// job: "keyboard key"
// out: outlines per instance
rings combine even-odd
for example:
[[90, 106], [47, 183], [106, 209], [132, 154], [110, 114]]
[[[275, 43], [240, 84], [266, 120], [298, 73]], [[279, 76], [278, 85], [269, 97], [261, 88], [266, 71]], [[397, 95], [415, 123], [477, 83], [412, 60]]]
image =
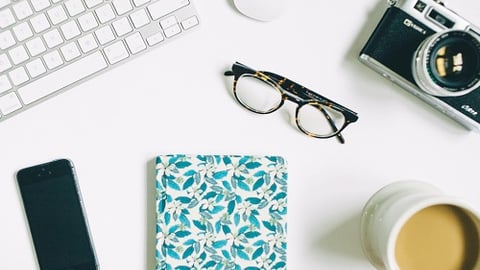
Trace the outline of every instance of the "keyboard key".
[[74, 42], [72, 42], [64, 46], [60, 49], [66, 61], [70, 61], [80, 56], [81, 54], [79, 50]]
[[147, 48], [140, 33], [137, 32], [137, 33], [131, 35], [125, 39], [127, 45], [129, 49], [132, 54], [135, 54]]
[[16, 42], [10, 30], [6, 30], [6, 31], [0, 33], [0, 48], [1, 50], [5, 50], [16, 44]]
[[165, 29], [169, 27], [177, 24], [177, 20], [175, 16], [170, 16], [160, 21], [160, 24], [163, 29]]
[[31, 2], [33, 6], [36, 11], [40, 11], [50, 6], [50, 2], [47, 0], [31, 0]]
[[146, 38], [148, 44], [151, 46], [155, 45], [159, 43], [164, 40], [164, 38], [161, 32], [157, 32], [159, 33], [154, 34]]
[[137, 7], [149, 2], [151, 0], [133, 0], [134, 3]]
[[101, 23], [105, 23], [115, 18], [115, 15], [113, 10], [109, 4], [107, 4], [97, 9], [96, 8], [95, 13], [96, 13], [98, 18]]
[[25, 44], [31, 56], [36, 56], [46, 51], [45, 45], [43, 44], [42, 40], [38, 37], [35, 38], [29, 41]]
[[18, 3], [14, 5], [13, 4], [13, 9], [16, 15], [19, 20], [22, 20], [34, 14], [30, 6], [27, 1], [22, 1]]
[[44, 34], [43, 37], [46, 43], [49, 48], [53, 48], [63, 43], [63, 40], [57, 28], [52, 30]]
[[151, 16], [154, 20], [156, 20], [182, 7], [186, 6], [190, 4], [189, 0], [172, 0], [170, 1], [158, 1], [148, 6], [147, 8]]
[[19, 89], [18, 92], [21, 98], [25, 104], [29, 104], [39, 99], [57, 91], [107, 67], [105, 60], [100, 52], [96, 52], [77, 61], [43, 77]]
[[32, 35], [33, 37], [33, 33], [30, 27], [27, 22], [23, 22], [25, 23], [22, 23], [13, 27], [13, 32], [15, 33], [15, 37], [16, 35], [18, 41], [22, 41], [31, 37]]
[[182, 26], [184, 30], [187, 30], [199, 24], [198, 18], [195, 16], [193, 16], [181, 22]]
[[53, 51], [49, 53], [48, 53], [43, 56], [45, 63], [49, 69], [53, 69], [63, 64], [64, 63], [58, 51]]
[[94, 32], [96, 36], [101, 45], [104, 45], [111, 41], [112, 41], [116, 38], [115, 37], [112, 30], [111, 30], [110, 26], [107, 25], [103, 27]]
[[35, 32], [38, 33], [39, 33], [49, 28], [50, 27], [50, 23], [49, 23], [47, 18], [45, 14], [42, 13], [32, 18], [30, 21]]
[[61, 5], [59, 5], [47, 11], [47, 13], [50, 18], [51, 22], [55, 25], [56, 25], [64, 21], [68, 18], [64, 10]]
[[0, 72], [4, 72], [5, 71], [12, 67], [11, 63], [6, 54], [0, 54]]
[[97, 21], [96, 21], [95, 17], [92, 12], [90, 12], [78, 18], [78, 23], [79, 21], [80, 26], [84, 32], [86, 32], [97, 27], [98, 25]]
[[7, 115], [21, 108], [22, 106], [18, 98], [14, 92], [13, 92], [6, 95], [0, 97], [0, 111], [1, 111], [3, 115]]
[[26, 67], [31, 77], [34, 78], [46, 72], [46, 68], [45, 67], [40, 59], [37, 59], [33, 61], [26, 64]]
[[61, 26], [61, 29], [64, 36], [66, 40], [69, 40], [81, 34], [81, 33], [75, 21], [69, 21]]
[[105, 48], [104, 51], [110, 64], [114, 64], [128, 57], [129, 55], [122, 41], [121, 40]]
[[129, 0], [113, 0], [112, 2], [114, 7], [117, 12], [117, 14], [122, 15], [132, 10], [133, 8]]
[[0, 94], [6, 91], [11, 89], [12, 87], [12, 86], [7, 76], [5, 75], [1, 75], [0, 78]]
[[133, 55], [138, 55], [161, 43], [169, 37], [182, 34], [183, 30], [199, 23], [195, 11], [190, 5], [190, 0], [0, 0], [0, 122], [8, 118], [8, 114], [28, 108], [30, 104], [50, 97], [54, 93], [62, 90], [103, 70], [123, 63]]
[[142, 9], [140, 10], [135, 12], [131, 14], [130, 13], [130, 18], [135, 28], [139, 28], [143, 26], [148, 24], [150, 21], [146, 12], [144, 9]]
[[102, 0], [85, 0], [85, 2], [88, 8], [91, 8], [96, 6], [100, 4], [101, 2], [102, 4]]
[[15, 19], [9, 8], [0, 11], [0, 28], [5, 28], [15, 23]]
[[168, 38], [173, 37], [173, 36], [178, 34], [182, 31], [181, 30], [178, 24], [173, 26], [172, 26], [164, 30], [165, 36]]
[[2, 8], [10, 4], [11, 1], [9, 0], [0, 0], [0, 8]]
[[85, 11], [85, 7], [83, 5], [81, 0], [69, 0], [65, 2], [65, 6], [67, 10], [67, 11], [70, 15], [71, 16], [75, 16]]
[[19, 67], [9, 72], [10, 79], [12, 80], [13, 84], [17, 86], [27, 81], [28, 81], [29, 78], [25, 70], [22, 66]]
[[85, 53], [86, 53], [98, 47], [98, 45], [92, 33], [87, 35], [79, 39], [78, 38], [78, 42], [82, 51]]
[[117, 35], [121, 37], [122, 36], [132, 31], [133, 30], [126, 16], [112, 23], [114, 29]]
[[29, 58], [25, 48], [21, 45], [10, 50], [9, 53], [11, 59], [14, 65], [16, 65], [25, 61]]

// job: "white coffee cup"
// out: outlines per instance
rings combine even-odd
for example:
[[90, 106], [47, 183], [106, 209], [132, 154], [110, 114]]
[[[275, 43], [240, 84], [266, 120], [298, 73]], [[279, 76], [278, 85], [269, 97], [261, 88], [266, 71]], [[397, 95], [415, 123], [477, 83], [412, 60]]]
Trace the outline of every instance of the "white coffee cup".
[[[404, 236], [405, 234], [400, 235], [403, 228], [408, 228], [406, 224], [412, 224], [412, 220], [421, 218], [417, 214], [426, 209], [433, 209], [434, 206], [449, 207], [463, 213], [469, 223], [469, 227], [474, 234], [470, 240], [465, 237], [466, 242], [474, 241], [473, 245], [475, 249], [473, 252], [474, 259], [470, 259], [471, 270], [476, 270], [480, 269], [479, 241], [480, 229], [480, 214], [470, 205], [461, 199], [450, 196], [433, 186], [427, 183], [418, 181], [400, 181], [388, 185], [383, 188], [374, 194], [365, 205], [362, 215], [361, 226], [361, 242], [364, 253], [372, 264], [378, 269], [393, 270], [427, 269], [432, 267], [405, 267], [403, 262], [397, 259], [402, 257], [397, 257], [396, 249], [401, 250], [397, 245], [400, 240], [399, 236]], [[416, 242], [416, 238], [410, 242]]]

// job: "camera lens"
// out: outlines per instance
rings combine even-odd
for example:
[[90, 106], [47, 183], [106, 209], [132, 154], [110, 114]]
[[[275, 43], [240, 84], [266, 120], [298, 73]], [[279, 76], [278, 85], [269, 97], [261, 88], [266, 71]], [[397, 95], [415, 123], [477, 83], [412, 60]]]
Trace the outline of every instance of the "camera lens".
[[476, 89], [480, 86], [480, 44], [479, 39], [467, 32], [454, 30], [446, 32], [438, 33], [426, 39], [419, 48], [415, 56], [413, 68], [414, 76], [415, 80], [422, 90], [433, 95], [440, 96], [457, 96], [464, 95]]
[[465, 38], [465, 36], [457, 36], [459, 35], [440, 40], [431, 49], [431, 56], [427, 59], [429, 63], [431, 75], [438, 81], [438, 84], [447, 88], [456, 89], [460, 89], [467, 85], [469, 85], [476, 79], [478, 79], [480, 58], [479, 50], [470, 40]]

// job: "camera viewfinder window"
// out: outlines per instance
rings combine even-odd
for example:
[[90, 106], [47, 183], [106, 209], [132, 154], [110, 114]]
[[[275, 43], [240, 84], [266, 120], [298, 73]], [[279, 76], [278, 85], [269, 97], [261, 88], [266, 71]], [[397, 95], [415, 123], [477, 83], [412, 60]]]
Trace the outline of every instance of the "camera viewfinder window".
[[433, 9], [429, 12], [428, 16], [435, 21], [445, 27], [450, 29], [456, 24], [435, 10]]

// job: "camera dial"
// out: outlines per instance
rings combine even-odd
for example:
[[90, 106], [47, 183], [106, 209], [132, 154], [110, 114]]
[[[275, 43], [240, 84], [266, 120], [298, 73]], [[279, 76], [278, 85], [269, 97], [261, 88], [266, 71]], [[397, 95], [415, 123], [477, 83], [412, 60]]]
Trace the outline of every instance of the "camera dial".
[[413, 63], [413, 75], [416, 82], [423, 91], [435, 96], [462, 96], [480, 87], [480, 43], [479, 38], [465, 31], [453, 30], [451, 31], [436, 33], [425, 40], [418, 48], [414, 56]]

